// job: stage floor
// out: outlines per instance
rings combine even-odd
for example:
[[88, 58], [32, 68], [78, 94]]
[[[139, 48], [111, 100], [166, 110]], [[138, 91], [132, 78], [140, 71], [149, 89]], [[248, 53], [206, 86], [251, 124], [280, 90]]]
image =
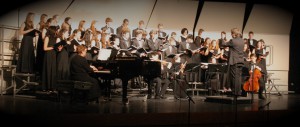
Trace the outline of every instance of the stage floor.
[[[232, 98], [225, 95], [215, 96], [208, 96], [204, 95], [196, 96], [192, 96], [192, 98], [195, 103], [186, 99], [174, 99], [173, 95], [168, 94], [166, 99], [146, 99], [146, 96], [140, 95], [133, 95], [129, 96], [129, 105], [124, 105], [121, 101], [121, 96], [112, 96], [112, 101], [106, 101], [102, 100], [98, 103], [92, 103], [86, 104], [80, 103], [70, 104], [66, 102], [59, 102], [52, 100], [46, 100], [33, 98], [21, 97], [18, 96], [14, 98], [12, 95], [6, 95], [0, 96], [0, 105], [1, 121], [13, 125], [20, 123], [25, 123], [34, 126], [118, 126], [250, 126], [287, 124], [287, 122], [297, 122], [291, 120], [296, 118], [291, 116], [299, 114], [300, 100], [300, 96], [297, 94], [284, 94], [281, 96], [271, 94], [267, 94], [266, 100], [259, 100], [256, 93], [252, 99], [250, 95], [244, 99], [248, 100], [251, 99], [253, 103], [223, 103], [222, 100], [216, 101], [206, 101], [207, 99], [216, 97], [220, 99], [225, 99]], [[14, 122], [8, 122], [8, 120], [16, 121]]]

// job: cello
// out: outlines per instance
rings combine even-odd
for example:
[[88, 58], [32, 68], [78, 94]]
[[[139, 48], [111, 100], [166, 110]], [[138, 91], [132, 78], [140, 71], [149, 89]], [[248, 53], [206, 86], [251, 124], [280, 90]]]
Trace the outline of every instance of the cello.
[[255, 68], [254, 68], [253, 72], [251, 71], [249, 72], [250, 76], [248, 80], [248, 81], [245, 82], [243, 86], [243, 89], [247, 92], [258, 92], [260, 86], [259, 84], [259, 80], [262, 76], [262, 75], [259, 69]]

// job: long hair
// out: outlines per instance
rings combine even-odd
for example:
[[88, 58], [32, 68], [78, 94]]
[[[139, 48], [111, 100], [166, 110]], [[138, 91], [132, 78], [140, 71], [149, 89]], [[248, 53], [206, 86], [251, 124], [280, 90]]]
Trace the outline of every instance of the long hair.
[[84, 31], [84, 25], [86, 21], [85, 20], [81, 20], [79, 23], [78, 28], [78, 30], [83, 31]]
[[35, 15], [33, 14], [35, 13], [29, 12], [26, 17], [26, 18], [25, 22], [26, 26], [27, 29], [31, 29], [34, 28], [33, 19], [30, 18]]

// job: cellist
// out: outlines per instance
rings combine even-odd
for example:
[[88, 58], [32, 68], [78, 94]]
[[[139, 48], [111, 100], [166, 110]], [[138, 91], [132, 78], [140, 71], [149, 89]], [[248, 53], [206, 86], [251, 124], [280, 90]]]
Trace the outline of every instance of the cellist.
[[[262, 100], [266, 99], [265, 98], [263, 95], [263, 92], [265, 88], [265, 85], [263, 76], [265, 72], [263, 72], [263, 65], [260, 61], [260, 57], [263, 54], [251, 54], [250, 56], [251, 62], [250, 60], [251, 64], [249, 64], [249, 68], [248, 66], [250, 74], [252, 74], [255, 69], [259, 70], [262, 76], [258, 76], [260, 77], [258, 80], [259, 87], [258, 94], [258, 98]], [[258, 57], [259, 59], [257, 59]]]

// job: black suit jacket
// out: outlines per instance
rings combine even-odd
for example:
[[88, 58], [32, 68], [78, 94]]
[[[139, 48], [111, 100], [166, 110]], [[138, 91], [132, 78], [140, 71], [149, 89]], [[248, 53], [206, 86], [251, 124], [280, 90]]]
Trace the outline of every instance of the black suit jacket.
[[105, 27], [106, 28], [110, 30], [110, 33], [114, 34], [114, 29], [110, 27], [105, 26], [101, 28], [102, 31]]
[[120, 48], [123, 49], [128, 49], [131, 45], [131, 41], [129, 40], [125, 40], [122, 36], [120, 39]]
[[148, 45], [151, 51], [153, 51], [161, 49], [160, 47], [162, 43], [161, 40], [157, 39], [156, 38], [153, 42], [153, 40], [149, 38], [147, 42]]
[[251, 51], [256, 48], [253, 48], [257, 46], [257, 42], [259, 42], [255, 39], [251, 39], [253, 40], [253, 44], [251, 46], [250, 42], [250, 39], [247, 39], [247, 43], [250, 48], [250, 52]]
[[243, 50], [244, 46], [244, 42], [242, 38], [239, 37], [231, 39], [229, 42], [228, 42], [224, 44], [223, 42], [223, 46], [228, 46], [230, 47], [229, 52], [230, 50], [229, 57], [229, 62], [228, 60], [229, 65], [233, 65], [239, 63], [243, 63], [244, 61], [243, 56], [244, 58], [244, 54]]
[[144, 29], [137, 28], [133, 30], [132, 33], [132, 37], [136, 37], [136, 31], [138, 30], [142, 30]]
[[[122, 33], [123, 26], [122, 25], [120, 26], [116, 29], [116, 33], [118, 37], [122, 37], [121, 33]], [[129, 37], [131, 40], [131, 33], [129, 32], [130, 36]], [[128, 27], [129, 31], [130, 31], [130, 29]]]
[[199, 37], [201, 36], [196, 36], [195, 41], [196, 46], [201, 47], [202, 43], [204, 43], [204, 38]]

